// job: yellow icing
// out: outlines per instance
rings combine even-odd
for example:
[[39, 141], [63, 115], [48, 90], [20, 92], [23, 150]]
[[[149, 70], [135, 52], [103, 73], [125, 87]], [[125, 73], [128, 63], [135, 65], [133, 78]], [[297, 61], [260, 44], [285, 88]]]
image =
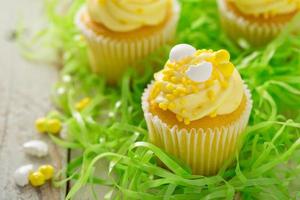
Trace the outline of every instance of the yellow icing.
[[172, 2], [171, 0], [87, 0], [87, 6], [89, 14], [93, 21], [102, 24], [109, 29], [113, 31], [122, 32], [126, 32], [134, 30], [139, 28], [143, 26], [152, 26], [157, 25], [164, 21], [165, 17], [166, 17], [168, 8]]
[[300, 6], [300, 0], [227, 0], [230, 2], [234, 3], [238, 9], [242, 12], [246, 14], [258, 16], [258, 15], [262, 15], [264, 16], [268, 15], [287, 14], [295, 12], [299, 10]]
[[[186, 125], [192, 121], [200, 119], [207, 116], [214, 117], [218, 115], [223, 115], [231, 113], [237, 109], [241, 102], [243, 97], [243, 82], [238, 72], [230, 61], [229, 62], [230, 56], [226, 50], [220, 50], [215, 52], [211, 50], [198, 50], [193, 55], [174, 62], [168, 61], [163, 69], [154, 75], [155, 80], [153, 88], [150, 94], [150, 103], [155, 106], [156, 105], [163, 110], [169, 110], [174, 113], [179, 121], [184, 121]], [[203, 82], [197, 82], [192, 80], [187, 76], [186, 72], [190, 67], [205, 61], [211, 63], [213, 68], [209, 79]]]

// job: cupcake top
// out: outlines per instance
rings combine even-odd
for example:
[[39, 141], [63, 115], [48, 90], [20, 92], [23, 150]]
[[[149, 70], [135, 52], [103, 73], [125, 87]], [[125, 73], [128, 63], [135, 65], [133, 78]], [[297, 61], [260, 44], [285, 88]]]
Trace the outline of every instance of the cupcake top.
[[167, 15], [167, 12], [171, 5], [174, 0], [87, 0], [87, 6], [89, 14], [92, 20], [103, 25], [110, 30], [118, 32], [126, 32], [135, 30], [140, 28], [143, 26], [154, 26], [159, 24], [164, 21]]
[[257, 16], [261, 15], [265, 16], [287, 14], [296, 12], [300, 10], [300, 0], [227, 0], [230, 2], [234, 3], [239, 10], [245, 14]]
[[210, 50], [197, 50], [192, 46], [185, 44], [179, 44], [172, 48], [169, 58], [163, 69], [154, 75], [155, 80], [149, 97], [150, 105], [157, 106], [163, 110], [169, 110], [176, 115], [178, 120], [188, 124], [192, 121], [200, 119], [207, 116], [212, 117], [219, 115], [223, 115], [231, 113], [238, 108], [244, 95], [243, 82], [238, 72], [230, 61], [230, 54], [225, 50], [214, 51]]

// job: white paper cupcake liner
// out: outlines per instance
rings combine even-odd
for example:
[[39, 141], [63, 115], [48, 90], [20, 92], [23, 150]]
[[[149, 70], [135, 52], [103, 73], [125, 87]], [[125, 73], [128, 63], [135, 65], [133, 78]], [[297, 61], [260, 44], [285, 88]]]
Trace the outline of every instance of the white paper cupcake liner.
[[173, 8], [172, 16], [163, 28], [152, 34], [146, 35], [142, 37], [131, 39], [118, 39], [107, 36], [101, 35], [96, 33], [92, 30], [81, 20], [81, 16], [86, 13], [86, 7], [82, 7], [79, 11], [76, 16], [75, 22], [84, 36], [86, 40], [89, 47], [89, 57], [91, 64], [92, 70], [97, 73], [104, 75], [108, 81], [113, 82], [117, 81], [123, 74], [129, 66], [134, 67], [139, 71], [142, 71], [141, 66], [134, 66], [138, 61], [150, 54], [160, 47], [165, 44], [173, 41], [175, 37], [176, 30], [180, 12], [180, 8], [179, 3], [175, 1]]
[[240, 143], [243, 136], [243, 132], [247, 125], [252, 107], [252, 101], [250, 92], [245, 84], [244, 89], [246, 100], [246, 106], [240, 117], [233, 122], [225, 126], [207, 128], [203, 129], [202, 128], [186, 130], [188, 129], [180, 129], [176, 126], [170, 127], [157, 116], [153, 115], [149, 110], [149, 104], [148, 99], [152, 84], [150, 84], [142, 96], [142, 107], [149, 132], [149, 137], [150, 141], [170, 154], [178, 158], [191, 167], [193, 174], [204, 175], [212, 175], [217, 173], [221, 167], [232, 158], [240, 147]]
[[225, 31], [230, 38], [236, 41], [240, 39], [244, 39], [249, 42], [253, 46], [261, 46], [268, 43], [278, 35], [283, 27], [287, 24], [283, 23], [267, 22], [269, 23], [256, 22], [252, 20], [249, 20], [243, 17], [238, 15], [230, 9], [228, 7], [225, 0], [218, 0], [218, 4], [220, 17], [222, 26]]

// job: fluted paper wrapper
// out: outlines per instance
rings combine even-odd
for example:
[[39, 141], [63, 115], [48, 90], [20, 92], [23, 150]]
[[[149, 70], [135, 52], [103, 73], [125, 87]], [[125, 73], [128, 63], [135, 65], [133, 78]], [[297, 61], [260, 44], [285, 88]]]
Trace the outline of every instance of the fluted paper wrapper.
[[171, 17], [164, 27], [158, 30], [155, 33], [146, 35], [144, 37], [123, 39], [112, 38], [108, 36], [101, 35], [96, 33], [92, 30], [81, 20], [81, 16], [86, 12], [86, 7], [82, 7], [80, 11], [77, 13], [75, 22], [81, 31], [85, 38], [87, 42], [88, 46], [88, 52], [91, 65], [93, 71], [102, 75], [104, 75], [109, 82], [116, 82], [122, 76], [129, 66], [135, 68], [139, 71], [143, 71], [140, 66], [137, 65], [137, 62], [150, 54], [165, 44], [173, 41], [175, 37], [176, 30], [179, 14], [180, 9], [179, 4], [175, 3], [173, 12]]
[[230, 38], [236, 41], [239, 39], [244, 39], [249, 42], [253, 46], [261, 46], [268, 43], [278, 35], [283, 27], [287, 24], [285, 23], [278, 23], [274, 22], [262, 23], [258, 21], [256, 22], [252, 20], [247, 19], [242, 16], [237, 15], [237, 14], [227, 7], [225, 0], [218, 0], [218, 4], [220, 17], [223, 28], [227, 34]]
[[245, 94], [247, 98], [246, 108], [238, 119], [232, 123], [221, 127], [201, 128], [186, 130], [188, 129], [180, 129], [176, 126], [170, 127], [157, 116], [154, 116], [149, 110], [149, 104], [148, 99], [150, 90], [152, 85], [149, 85], [145, 91], [142, 98], [142, 106], [149, 133], [150, 142], [165, 150], [168, 153], [176, 157], [187, 164], [192, 170], [193, 174], [202, 175], [213, 175], [217, 173], [221, 167], [228, 163], [240, 146], [241, 140], [243, 136], [243, 132], [247, 125], [252, 107], [252, 102], [250, 92], [245, 84]]

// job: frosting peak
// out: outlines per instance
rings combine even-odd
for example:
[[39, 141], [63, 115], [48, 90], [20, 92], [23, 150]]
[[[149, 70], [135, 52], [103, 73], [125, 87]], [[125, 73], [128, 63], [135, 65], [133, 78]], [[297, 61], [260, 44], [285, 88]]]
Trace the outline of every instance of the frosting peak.
[[235, 4], [238, 9], [242, 12], [246, 14], [257, 16], [257, 15], [261, 15], [265, 16], [277, 14], [287, 14], [295, 12], [300, 10], [300, 0], [229, 0], [229, 2], [231, 2]]
[[181, 58], [167, 61], [164, 69], [154, 75], [155, 81], [150, 96], [150, 104], [153, 106], [157, 106], [163, 110], [169, 110], [174, 113], [179, 121], [183, 121], [188, 124], [192, 121], [200, 119], [206, 116], [213, 117], [217, 115], [229, 114], [238, 108], [243, 97], [243, 83], [239, 74], [230, 61], [230, 54], [225, 50], [214, 51], [210, 50], [205, 50], [191, 51], [191, 46], [187, 45], [176, 45], [171, 51], [170, 58]]
[[87, 5], [90, 16], [92, 20], [103, 25], [112, 31], [123, 32], [131, 31], [139, 28], [143, 26], [152, 26], [160, 24], [165, 19], [169, 7], [172, 2], [171, 0], [87, 0]]

